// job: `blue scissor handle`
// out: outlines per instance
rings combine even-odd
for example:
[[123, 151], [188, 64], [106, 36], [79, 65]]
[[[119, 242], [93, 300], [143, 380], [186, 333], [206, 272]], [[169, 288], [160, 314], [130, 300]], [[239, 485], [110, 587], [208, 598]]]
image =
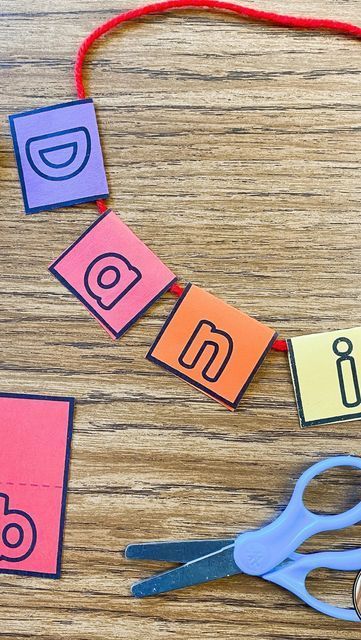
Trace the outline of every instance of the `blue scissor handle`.
[[361, 521], [361, 503], [342, 513], [333, 515], [323, 515], [315, 514], [305, 507], [303, 500], [303, 495], [306, 487], [314, 477], [330, 468], [342, 466], [348, 466], [361, 469], [361, 458], [352, 456], [334, 456], [321, 461], [308, 468], [301, 476], [297, 482], [289, 503], [285, 509], [278, 518], [268, 525], [260, 529], [239, 535], [235, 542], [234, 558], [237, 565], [244, 573], [255, 575], [264, 575], [273, 569], [292, 554], [305, 540], [322, 531], [342, 529]]
[[307, 554], [307, 555], [295, 553], [291, 554], [291, 559], [284, 564], [261, 577], [270, 582], [275, 583], [293, 593], [311, 607], [322, 613], [335, 618], [355, 622], [361, 622], [361, 620], [354, 608], [343, 608], [331, 605], [318, 599], [310, 594], [306, 587], [306, 579], [308, 574], [315, 569], [324, 568], [345, 571], [359, 571], [361, 568], [361, 548], [353, 550], [334, 552], [323, 552]]

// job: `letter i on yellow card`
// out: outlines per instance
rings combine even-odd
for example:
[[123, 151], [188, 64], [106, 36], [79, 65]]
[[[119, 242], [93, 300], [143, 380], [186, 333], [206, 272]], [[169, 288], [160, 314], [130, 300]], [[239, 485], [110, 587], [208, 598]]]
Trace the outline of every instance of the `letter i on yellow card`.
[[302, 427], [354, 420], [361, 418], [361, 327], [296, 337], [288, 340], [289, 359], [300, 422]]

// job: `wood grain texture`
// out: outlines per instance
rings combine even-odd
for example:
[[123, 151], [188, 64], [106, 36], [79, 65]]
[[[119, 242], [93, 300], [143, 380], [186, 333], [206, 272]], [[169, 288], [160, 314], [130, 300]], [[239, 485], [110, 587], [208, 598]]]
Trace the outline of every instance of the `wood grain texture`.
[[[270, 354], [234, 415], [143, 358], [175, 301], [168, 294], [118, 342], [113, 342], [87, 312], [47, 271], [47, 265], [95, 219], [97, 209], [91, 204], [25, 217], [6, 114], [74, 99], [72, 65], [79, 41], [100, 22], [137, 4], [134, 0], [118, 6], [108, 0], [62, 0], [61, 4], [42, 0], [2, 0], [0, 24], [0, 199], [0, 391], [73, 395], [77, 398], [65, 536], [62, 577], [60, 582], [0, 575], [1, 638], [46, 638], [50, 640], [183, 640], [356, 639], [359, 628], [320, 616], [274, 586], [245, 575], [141, 602], [130, 598], [129, 585], [156, 569], [155, 565], [124, 561], [122, 551], [129, 541], [231, 535], [269, 520], [288, 499], [294, 481], [305, 467], [325, 455], [360, 452], [360, 421], [300, 431], [285, 353]], [[360, 271], [361, 42], [332, 35], [289, 31], [196, 10], [145, 19], [115, 32], [94, 47], [86, 70], [86, 85], [96, 104], [111, 192], [109, 202], [127, 224], [178, 274], [182, 282], [192, 281], [277, 329], [282, 336], [361, 325]], [[291, 3], [264, 0], [259, 7], [361, 22], [359, 1], [297, 0]], [[312, 504], [343, 507], [359, 497], [359, 476], [335, 473], [320, 481], [311, 494]], [[349, 604], [354, 577], [317, 572], [310, 580], [310, 589], [337, 604]], [[308, 548], [359, 544], [361, 526], [336, 536], [320, 536]]]

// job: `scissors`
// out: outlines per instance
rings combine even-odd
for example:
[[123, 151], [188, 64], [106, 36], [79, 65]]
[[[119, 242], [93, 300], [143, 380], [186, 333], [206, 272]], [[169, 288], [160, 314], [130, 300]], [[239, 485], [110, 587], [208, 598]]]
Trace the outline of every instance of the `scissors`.
[[305, 507], [303, 500], [304, 491], [314, 477], [331, 468], [343, 466], [361, 469], [361, 458], [352, 456], [337, 456], [322, 460], [308, 468], [299, 478], [287, 507], [274, 521], [260, 529], [243, 533], [234, 538], [160, 542], [128, 545], [125, 551], [126, 558], [180, 563], [180, 566], [133, 584], [131, 591], [134, 596], [140, 598], [183, 588], [242, 573], [261, 577], [290, 591], [312, 608], [326, 615], [346, 621], [361, 622], [355, 609], [334, 606], [316, 598], [309, 593], [305, 585], [308, 574], [315, 569], [324, 568], [342, 571], [361, 571], [361, 547], [353, 550], [316, 552], [307, 554], [297, 553], [296, 549], [311, 536], [324, 531], [339, 530], [361, 522], [361, 502], [343, 513], [332, 515], [316, 514]]

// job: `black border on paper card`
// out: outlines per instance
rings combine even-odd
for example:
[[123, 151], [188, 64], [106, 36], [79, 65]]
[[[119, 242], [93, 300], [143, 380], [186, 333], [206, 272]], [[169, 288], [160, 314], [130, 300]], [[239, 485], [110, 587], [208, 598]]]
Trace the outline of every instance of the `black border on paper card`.
[[175, 275], [166, 286], [133, 317], [119, 332], [116, 332], [113, 327], [109, 324], [93, 306], [88, 303], [66, 279], [56, 270], [56, 266], [68, 253], [72, 251], [75, 246], [98, 224], [113, 211], [109, 209], [101, 215], [78, 237], [76, 241], [72, 244], [47, 268], [80, 302], [81, 302], [100, 323], [109, 330], [114, 339], [118, 339], [162, 296], [177, 279]]
[[242, 387], [235, 400], [232, 402], [228, 399], [221, 396], [205, 386], [195, 381], [190, 377], [186, 375], [152, 355], [154, 350], [164, 333], [169, 324], [187, 295], [193, 285], [192, 283], [188, 283], [182, 295], [176, 303], [155, 340], [149, 350], [146, 356], [146, 359], [162, 367], [193, 386], [194, 387], [199, 389], [211, 397], [223, 403], [229, 408], [236, 409], [240, 401], [252, 379], [258, 370], [277, 337], [278, 334], [275, 332], [255, 366]]
[[73, 430], [73, 422], [75, 398], [73, 397], [52, 396], [31, 394], [11, 393], [4, 393], [0, 392], [0, 398], [12, 398], [34, 400], [40, 400], [61, 402], [65, 402], [69, 405], [67, 433], [62, 492], [62, 498], [61, 513], [58, 542], [57, 562], [56, 573], [46, 573], [31, 571], [25, 571], [13, 569], [4, 569], [0, 567], [0, 574], [12, 574], [45, 578], [54, 579], [59, 579], [61, 575], [61, 565], [63, 546], [63, 536], [65, 523], [66, 505], [70, 459], [72, 434]]
[[85, 99], [62, 103], [61, 103], [47, 107], [38, 108], [25, 112], [14, 114], [8, 116], [15, 154], [22, 192], [25, 210], [26, 214], [38, 213], [39, 211], [51, 210], [65, 206], [69, 206], [93, 201], [106, 198], [109, 196], [109, 192], [104, 194], [99, 194], [92, 196], [87, 196], [83, 198], [46, 205], [46, 204], [36, 207], [29, 207], [20, 154], [14, 120], [18, 118], [25, 117], [37, 113], [64, 108], [78, 104], [93, 103], [93, 99]]
[[352, 421], [361, 418], [361, 412], [353, 414], [349, 414], [313, 420], [306, 420], [305, 418], [298, 374], [297, 369], [296, 360], [295, 356], [291, 339], [287, 339], [289, 361], [297, 407], [301, 428], [305, 427], [337, 423], [340, 422]]

